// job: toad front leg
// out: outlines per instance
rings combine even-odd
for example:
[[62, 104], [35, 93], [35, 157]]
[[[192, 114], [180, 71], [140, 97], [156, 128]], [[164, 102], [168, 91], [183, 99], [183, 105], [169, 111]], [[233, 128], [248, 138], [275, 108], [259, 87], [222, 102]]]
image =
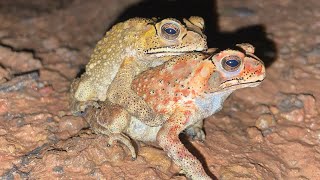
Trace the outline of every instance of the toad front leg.
[[201, 120], [199, 121], [192, 126], [190, 127], [185, 130], [184, 129], [185, 134], [192, 138], [192, 140], [198, 140], [198, 141], [203, 143], [205, 140], [205, 133], [203, 129], [203, 120]]
[[109, 88], [107, 94], [107, 98], [113, 103], [121, 106], [133, 116], [137, 118], [149, 126], [157, 126], [162, 124], [163, 120], [162, 116], [155, 113], [144, 100], [144, 99], [131, 89], [131, 84], [135, 76], [144, 70], [145, 68], [140, 65], [137, 65], [136, 61], [132, 58], [127, 58], [123, 63], [116, 76]]
[[129, 123], [130, 115], [121, 107], [117, 105], [115, 105], [106, 101], [101, 106], [101, 108], [97, 108], [89, 107], [87, 111], [84, 116], [87, 121], [95, 132], [103, 134], [108, 136], [109, 138], [108, 145], [113, 145], [115, 141], [119, 141], [127, 147], [131, 153], [131, 155], [132, 159], [136, 159], [137, 156], [134, 148], [129, 137], [128, 137], [123, 133], [127, 128]]
[[179, 139], [179, 134], [189, 125], [196, 123], [197, 122], [192, 122], [192, 114], [193, 110], [176, 110], [176, 112], [164, 123], [162, 127], [159, 131], [157, 135], [157, 141], [159, 145], [163, 148], [165, 152], [167, 152], [168, 156], [171, 157], [176, 164], [181, 167], [186, 176], [192, 179], [201, 180], [207, 180], [211, 179], [205, 172], [199, 160], [192, 155], [184, 146]]
[[72, 82], [70, 90], [70, 99], [69, 103], [70, 107], [70, 110], [73, 115], [79, 116], [84, 114], [87, 107], [93, 107], [98, 108], [101, 106], [96, 102], [98, 101], [91, 101], [93, 100], [87, 101], [80, 101], [75, 98], [75, 92], [78, 88], [80, 81], [79, 77]]

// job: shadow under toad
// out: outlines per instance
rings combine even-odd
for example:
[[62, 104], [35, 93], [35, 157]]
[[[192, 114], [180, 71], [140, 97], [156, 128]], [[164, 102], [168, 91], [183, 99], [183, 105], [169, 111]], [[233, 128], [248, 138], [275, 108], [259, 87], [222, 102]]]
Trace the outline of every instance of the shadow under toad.
[[[217, 5], [215, 0], [203, 0], [199, 1], [195, 0], [145, 0], [127, 8], [117, 19], [113, 24], [124, 21], [130, 18], [137, 17], [142, 17], [149, 18], [154, 17], [163, 18], [172, 17], [180, 20], [193, 16], [200, 16], [204, 18], [205, 22], [205, 33], [208, 39], [208, 47], [213, 48], [226, 49], [235, 47], [235, 44], [242, 43], [250, 43], [256, 48], [255, 55], [265, 62], [266, 67], [270, 66], [276, 58], [276, 52], [275, 43], [267, 37], [264, 25], [260, 24], [241, 28], [234, 32], [228, 33], [220, 32], [218, 24], [219, 20], [219, 16], [217, 10]], [[231, 13], [231, 15], [237, 16], [237, 12], [241, 16], [245, 16], [256, 15], [248, 9], [240, 7], [241, 8], [234, 9], [235, 13]], [[240, 14], [239, 10], [245, 11]]]

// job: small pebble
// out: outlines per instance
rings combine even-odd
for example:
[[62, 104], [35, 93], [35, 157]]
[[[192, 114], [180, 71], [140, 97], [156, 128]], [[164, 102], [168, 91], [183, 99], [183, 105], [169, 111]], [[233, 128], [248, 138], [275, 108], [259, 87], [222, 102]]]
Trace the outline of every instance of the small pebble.
[[261, 142], [263, 141], [263, 137], [261, 133], [258, 129], [253, 127], [250, 127], [246, 129], [247, 132], [250, 139], [255, 142]]
[[255, 109], [254, 107], [254, 111], [260, 114], [264, 114], [271, 113], [271, 112], [270, 108], [266, 105], [261, 105], [257, 106]]
[[270, 106], [269, 108], [272, 114], [277, 114], [281, 111], [275, 106]]
[[64, 111], [59, 111], [58, 114], [59, 117], [63, 117], [66, 116], [67, 113]]
[[307, 94], [300, 94], [299, 96], [298, 94], [298, 99], [299, 99], [303, 102], [304, 106], [304, 109], [306, 117], [309, 118], [316, 117], [318, 114], [318, 110], [316, 106], [316, 100], [313, 95]]
[[7, 130], [3, 129], [0, 129], [0, 136], [3, 136], [7, 134]]
[[295, 109], [298, 109], [303, 108], [304, 104], [303, 103], [301, 100], [297, 98], [297, 95], [293, 94], [280, 94], [279, 97], [278, 104], [277, 102], [277, 107], [280, 111], [285, 112], [289, 112]]
[[294, 122], [302, 122], [304, 120], [305, 114], [304, 109], [296, 109], [294, 110], [293, 110], [289, 112], [284, 112], [280, 113], [280, 116], [284, 118], [289, 121]]
[[22, 118], [18, 118], [17, 117], [16, 122], [17, 127], [21, 127], [25, 125], [26, 125], [26, 123], [24, 119]]
[[271, 114], [262, 114], [258, 119], [255, 124], [256, 127], [260, 130], [265, 130], [270, 128], [276, 126], [276, 121], [273, 115]]
[[64, 173], [64, 170], [62, 166], [55, 166], [52, 170], [55, 172], [60, 174]]

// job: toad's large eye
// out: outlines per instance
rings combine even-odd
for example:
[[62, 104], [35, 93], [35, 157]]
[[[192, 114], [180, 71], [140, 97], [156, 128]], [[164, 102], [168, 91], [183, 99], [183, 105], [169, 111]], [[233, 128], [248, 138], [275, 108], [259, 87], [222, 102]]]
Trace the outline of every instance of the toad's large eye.
[[237, 56], [226, 56], [228, 57], [224, 57], [221, 62], [222, 64], [223, 69], [225, 69], [225, 70], [230, 72], [235, 71], [240, 67], [241, 63], [241, 59]]
[[180, 30], [177, 24], [175, 23], [165, 23], [167, 24], [163, 24], [161, 28], [161, 34], [164, 38], [168, 40], [172, 40], [176, 39], [179, 35], [180, 34]]

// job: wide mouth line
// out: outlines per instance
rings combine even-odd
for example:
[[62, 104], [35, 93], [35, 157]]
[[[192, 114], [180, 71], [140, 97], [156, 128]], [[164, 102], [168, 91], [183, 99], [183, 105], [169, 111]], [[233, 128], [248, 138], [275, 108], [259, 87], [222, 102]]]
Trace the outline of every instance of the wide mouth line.
[[[227, 87], [225, 87], [219, 90], [212, 92], [213, 93], [226, 92], [224, 91], [235, 90], [233, 88], [237, 86], [245, 85], [252, 84], [257, 84], [262, 82], [264, 80], [257, 80], [257, 81], [245, 83], [232, 85]], [[250, 87], [249, 85], [248, 87]]]
[[149, 55], [156, 54], [162, 54], [167, 53], [174, 54], [189, 53], [194, 53], [198, 52], [199, 53], [204, 52], [205, 54], [205, 50], [201, 51], [195, 50], [191, 51], [166, 51], [152, 52], [148, 52], [145, 54], [151, 54]]
[[[236, 84], [226, 87], [227, 88], [228, 88], [241, 85], [253, 84], [262, 82], [264, 80], [256, 80], [258, 81], [244, 83]], [[220, 83], [223, 84], [227, 82], [230, 82], [228, 81], [224, 81], [226, 82]]]
[[[248, 84], [258, 82], [264, 81], [262, 80], [257, 80], [252, 82], [240, 83], [243, 84]], [[228, 82], [233, 81], [235, 80], [229, 80], [224, 82], [221, 84]]]

